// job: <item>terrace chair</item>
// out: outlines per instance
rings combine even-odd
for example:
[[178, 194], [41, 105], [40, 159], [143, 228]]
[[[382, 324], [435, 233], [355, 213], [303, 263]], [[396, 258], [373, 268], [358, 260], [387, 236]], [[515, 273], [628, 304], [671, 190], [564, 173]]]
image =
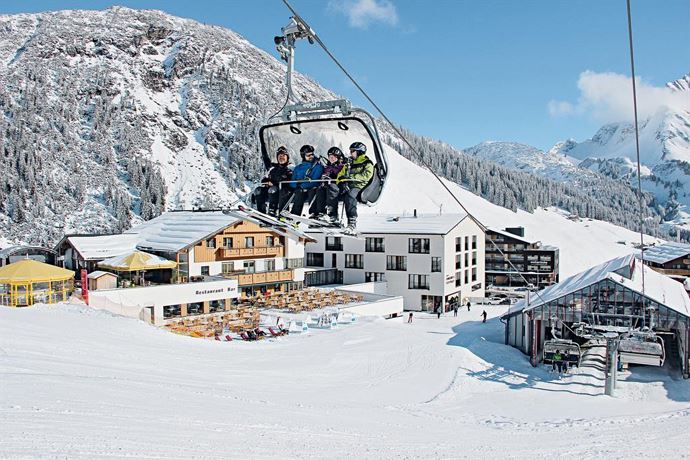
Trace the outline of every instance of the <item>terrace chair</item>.
[[241, 331], [243, 332], [240, 332], [240, 337], [245, 341], [250, 341], [252, 340], [245, 331]]
[[229, 342], [233, 340], [231, 336], [229, 335], [225, 335], [226, 342], [227, 341]]

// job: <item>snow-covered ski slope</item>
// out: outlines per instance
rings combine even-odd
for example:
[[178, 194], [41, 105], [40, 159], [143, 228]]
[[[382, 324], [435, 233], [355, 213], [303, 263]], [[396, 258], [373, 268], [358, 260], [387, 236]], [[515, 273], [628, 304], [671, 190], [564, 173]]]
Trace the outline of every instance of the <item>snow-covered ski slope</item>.
[[[560, 247], [560, 277], [569, 276], [610, 259], [633, 252], [633, 243], [639, 243], [639, 234], [606, 222], [586, 219], [571, 221], [566, 214], [556, 209], [541, 209], [531, 213], [520, 210], [516, 212], [493, 204], [449, 181], [445, 181], [450, 190], [458, 197], [463, 205], [484, 225], [500, 229], [517, 226], [525, 226], [526, 238], [540, 241], [544, 244]], [[386, 148], [390, 167], [389, 178], [380, 200], [371, 208], [360, 206], [360, 213], [396, 213], [412, 215], [415, 208], [419, 213], [462, 212], [461, 208], [431, 173], [404, 158], [391, 148]], [[645, 243], [657, 242], [656, 238], [646, 237]]]
[[363, 319], [359, 324], [261, 343], [218, 342], [175, 335], [140, 322], [81, 307], [61, 306], [0, 310], [0, 458], [360, 458], [585, 458], [676, 457], [682, 454], [690, 425], [690, 384], [655, 369], [638, 370], [619, 385], [615, 399], [603, 396], [603, 379], [595, 358], [574, 375], [560, 379], [543, 368], [532, 368], [521, 353], [502, 344], [503, 327], [496, 317], [499, 307], [490, 307], [488, 324], [481, 324], [480, 309], [459, 312], [459, 318], [416, 314], [412, 325], [402, 320]]

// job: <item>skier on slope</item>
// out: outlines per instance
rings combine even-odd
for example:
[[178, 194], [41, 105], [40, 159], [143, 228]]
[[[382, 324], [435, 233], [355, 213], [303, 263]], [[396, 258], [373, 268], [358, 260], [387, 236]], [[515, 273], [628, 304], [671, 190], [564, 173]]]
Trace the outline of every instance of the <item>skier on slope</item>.
[[481, 322], [486, 323], [487, 314], [485, 310], [484, 310], [481, 315], [483, 317], [483, 321]]
[[[334, 183], [322, 183], [316, 190], [315, 196], [310, 209], [310, 218], [317, 219], [321, 219], [324, 215], [326, 211], [326, 201], [329, 188], [334, 188], [337, 194], [338, 185]], [[329, 149], [327, 156], [328, 161], [323, 171], [322, 178], [335, 180], [342, 169], [344, 165], [344, 155], [340, 148], [334, 146]]]
[[292, 171], [289, 164], [290, 158], [286, 147], [280, 146], [276, 152], [276, 162], [266, 164], [268, 170], [266, 175], [261, 181], [261, 185], [255, 189], [253, 194], [258, 212], [266, 213], [268, 204], [268, 212], [272, 214], [277, 214], [279, 209], [282, 209], [288, 201], [292, 192], [290, 187], [286, 184], [281, 185], [281, 182], [288, 181], [292, 178]]
[[309, 182], [309, 180], [316, 180], [321, 179], [324, 169], [318, 158], [315, 154], [315, 150], [313, 146], [307, 144], [302, 146], [300, 150], [300, 154], [302, 162], [294, 168], [292, 176], [292, 181], [306, 181], [304, 182], [291, 182], [290, 185], [294, 192], [293, 202], [291, 212], [294, 215], [301, 216], [304, 204], [312, 201], [317, 190], [318, 182]]
[[361, 142], [355, 142], [350, 145], [350, 160], [341, 171], [338, 175], [337, 179], [338, 189], [329, 189], [327, 201], [328, 207], [327, 212], [332, 223], [339, 223], [338, 212], [338, 202], [343, 201], [345, 205], [345, 210], [348, 221], [346, 232], [353, 233], [356, 231], [357, 213], [357, 198], [361, 190], [369, 183], [373, 176], [374, 172], [374, 164], [366, 155], [367, 147]]

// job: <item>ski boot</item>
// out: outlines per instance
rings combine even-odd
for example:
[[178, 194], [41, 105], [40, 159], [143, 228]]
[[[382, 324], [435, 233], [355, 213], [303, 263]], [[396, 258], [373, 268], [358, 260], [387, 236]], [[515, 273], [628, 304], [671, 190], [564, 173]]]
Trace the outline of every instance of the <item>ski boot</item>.
[[357, 234], [356, 227], [356, 219], [352, 218], [348, 218], [348, 224], [346, 228], [343, 231], [344, 234], [352, 235], [356, 235]]

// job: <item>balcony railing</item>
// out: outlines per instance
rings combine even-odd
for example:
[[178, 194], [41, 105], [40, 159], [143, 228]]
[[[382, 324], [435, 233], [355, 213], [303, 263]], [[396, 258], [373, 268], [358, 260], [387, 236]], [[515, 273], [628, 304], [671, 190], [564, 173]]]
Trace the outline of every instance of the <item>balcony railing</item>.
[[223, 274], [226, 278], [238, 281], [238, 286], [243, 286], [259, 284], [289, 281], [293, 280], [293, 270], [287, 269], [289, 270], [282, 270], [250, 273], [228, 274]]
[[217, 250], [221, 258], [225, 259], [241, 257], [269, 257], [282, 256], [284, 246], [278, 245], [276, 246], [258, 246], [243, 248], [232, 248], [222, 247]]

